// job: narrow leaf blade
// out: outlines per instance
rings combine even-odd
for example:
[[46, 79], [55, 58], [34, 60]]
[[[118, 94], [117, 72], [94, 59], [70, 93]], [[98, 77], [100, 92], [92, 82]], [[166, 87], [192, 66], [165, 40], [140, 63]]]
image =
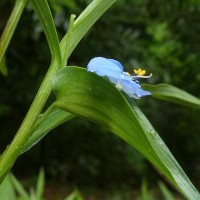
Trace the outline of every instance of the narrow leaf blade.
[[42, 169], [40, 169], [39, 175], [36, 188], [36, 199], [38, 200], [42, 200], [43, 199], [44, 187], [45, 183], [45, 179], [44, 170]]
[[29, 196], [29, 195], [24, 188], [20, 182], [16, 179], [14, 175], [11, 175], [12, 182], [14, 186], [14, 187], [21, 197], [22, 198], [26, 200], [30, 199]]
[[0, 62], [0, 72], [5, 76], [7, 76], [8, 72], [6, 64], [5, 54]]
[[182, 105], [189, 106], [193, 107], [200, 108], [200, 99], [178, 88], [168, 84], [163, 84], [153, 85], [143, 84], [142, 87], [146, 90], [150, 91], [152, 94], [152, 96], [158, 99], [159, 99], [171, 102]]
[[27, 0], [16, 0], [15, 3], [14, 7], [6, 25], [3, 32], [1, 37], [0, 40], [0, 70], [2, 73], [2, 74], [6, 76], [7, 74], [7, 69], [4, 61], [5, 57], [4, 56], [13, 35], [20, 18], [27, 2]]
[[61, 57], [59, 45], [58, 37], [55, 26], [53, 20], [51, 12], [48, 4], [46, 0], [39, 0], [41, 1], [35, 0], [31, 0], [32, 5], [40, 21], [46, 36], [51, 53], [52, 57], [52, 61], [56, 61], [60, 66], [61, 62]]

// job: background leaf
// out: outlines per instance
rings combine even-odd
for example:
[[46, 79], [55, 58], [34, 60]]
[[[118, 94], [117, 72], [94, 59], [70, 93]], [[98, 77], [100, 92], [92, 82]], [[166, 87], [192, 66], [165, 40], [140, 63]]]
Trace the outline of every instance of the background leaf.
[[27, 193], [25, 189], [20, 182], [16, 179], [14, 175], [11, 175], [11, 179], [15, 189], [23, 200], [27, 200], [31, 199], [29, 198], [29, 194]]
[[8, 73], [6, 63], [5, 54], [2, 59], [1, 61], [0, 59], [0, 72], [5, 76], [7, 76]]
[[95, 122], [103, 126], [123, 139], [141, 153], [169, 179], [173, 185], [179, 189], [188, 199], [198, 199], [200, 196], [198, 192], [189, 180], [179, 165], [162, 140], [151, 125], [150, 123], [140, 110], [132, 99], [126, 98], [109, 82], [93, 73], [88, 73], [85, 69], [76, 67], [66, 67], [61, 70], [54, 76], [53, 83], [53, 87], [57, 98], [56, 105], [60, 108], [67, 111], [86, 118]]
[[11, 174], [8, 174], [2, 183], [0, 187], [0, 199], [3, 200], [16, 200], [16, 197], [14, 188], [12, 183]]
[[166, 200], [175, 200], [174, 196], [173, 195], [164, 184], [165, 183], [159, 182], [158, 184], [161, 191]]
[[25, 6], [27, 2], [27, 0], [16, 0], [15, 3], [14, 7], [7, 23], [5, 27], [1, 37], [0, 40], [0, 73], [1, 71], [3, 75], [7, 75], [7, 69], [5, 63], [5, 58], [4, 56], [9, 44], [15, 30], [20, 18]]
[[153, 198], [151, 194], [148, 190], [147, 185], [147, 183], [145, 179], [143, 179], [142, 184], [141, 191], [141, 195], [139, 199], [140, 200], [153, 200]]
[[40, 170], [37, 182], [36, 191], [36, 199], [38, 200], [42, 200], [43, 198], [44, 192], [45, 178], [44, 171], [45, 170], [41, 169]]
[[[40, 21], [46, 36], [48, 42], [52, 57], [52, 63], [54, 60], [56, 61], [58, 65], [61, 64], [61, 57], [60, 53], [59, 44], [58, 38], [56, 30], [51, 13], [50, 9], [46, 0], [41, 0], [39, 1], [35, 0], [31, 0], [32, 5]], [[61, 66], [57, 66], [59, 67]]]
[[81, 194], [78, 189], [75, 189], [71, 194], [64, 199], [65, 200], [84, 200]]
[[153, 97], [163, 100], [187, 106], [191, 106], [193, 107], [200, 108], [200, 99], [178, 88], [168, 84], [162, 84], [154, 85], [142, 84], [142, 87], [146, 90], [150, 91], [151, 92]]

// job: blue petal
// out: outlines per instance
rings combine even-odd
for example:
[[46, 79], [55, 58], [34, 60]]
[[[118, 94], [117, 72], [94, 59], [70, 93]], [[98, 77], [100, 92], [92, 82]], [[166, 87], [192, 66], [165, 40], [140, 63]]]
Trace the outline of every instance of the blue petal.
[[122, 64], [118, 61], [113, 59], [107, 59], [116, 65], [121, 69], [121, 72], [123, 72], [123, 68]]
[[132, 77], [127, 75], [128, 74], [123, 73], [120, 75], [120, 79], [130, 81], [132, 81]]
[[106, 70], [110, 70], [114, 72], [122, 73], [123, 72], [123, 68], [122, 65], [117, 61], [112, 60], [114, 59], [108, 59], [101, 57], [96, 57], [92, 59], [91, 58], [90, 62], [89, 62], [87, 67], [88, 71], [95, 72], [97, 73], [98, 71], [105, 70], [106, 73]]
[[133, 81], [125, 80], [122, 79], [120, 82], [125, 93], [129, 96], [133, 98], [136, 98], [137, 99], [143, 96], [150, 95], [151, 95], [151, 93], [147, 91], [143, 90], [139, 84]]
[[119, 78], [120, 80], [120, 76], [123, 71], [123, 69], [121, 65], [120, 67], [120, 63], [116, 63], [119, 61], [115, 61], [112, 59], [108, 59], [101, 57], [97, 57], [95, 58], [94, 58], [88, 63], [87, 70], [95, 73], [100, 76], [104, 76], [108, 77], [111, 82], [116, 84], [118, 80]]

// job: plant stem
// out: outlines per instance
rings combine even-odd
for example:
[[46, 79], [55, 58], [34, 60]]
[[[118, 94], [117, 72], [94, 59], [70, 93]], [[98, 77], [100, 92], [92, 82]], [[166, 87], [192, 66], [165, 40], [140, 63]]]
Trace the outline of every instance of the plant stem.
[[[65, 41], [66, 43], [64, 44], [65, 48], [64, 49], [61, 53], [62, 57], [62, 60], [61, 67], [63, 67], [67, 65], [67, 60], [69, 57], [69, 51], [71, 39], [73, 32], [74, 21], [76, 16], [75, 14], [72, 14], [70, 18], [69, 26], [66, 36], [67, 37]], [[61, 44], [60, 45], [61, 47]]]
[[51, 83], [52, 78], [58, 67], [58, 66], [57, 62], [53, 62], [55, 63], [52, 63], [43, 81], [33, 102], [22, 124], [12, 142], [7, 148], [5, 152], [3, 154], [0, 159], [0, 184], [4, 178], [9, 171], [12, 167], [14, 163], [17, 158], [21, 153], [21, 150], [24, 144], [30, 136], [31, 133], [30, 130], [33, 126], [42, 110], [48, 98], [52, 88]]

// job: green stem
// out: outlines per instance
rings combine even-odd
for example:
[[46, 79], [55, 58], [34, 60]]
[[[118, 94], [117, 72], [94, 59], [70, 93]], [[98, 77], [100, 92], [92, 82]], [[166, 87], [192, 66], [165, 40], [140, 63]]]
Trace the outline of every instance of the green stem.
[[11, 39], [17, 25], [22, 13], [25, 6], [27, 2], [27, 0], [16, 0], [16, 2], [13, 9], [8, 21], [5, 27], [1, 37], [0, 40], [0, 63], [2, 59], [10, 42]]
[[12, 142], [7, 148], [5, 152], [3, 154], [0, 159], [0, 184], [13, 165], [18, 156], [22, 153], [21, 152], [23, 145], [28, 139], [29, 138], [31, 133], [30, 130], [33, 126], [42, 110], [48, 98], [52, 88], [51, 83], [52, 78], [54, 74], [58, 68], [58, 64], [54, 62], [55, 63], [52, 63], [43, 81], [33, 102], [21, 126], [17, 133]]
[[75, 117], [76, 116], [63, 110], [61, 110], [56, 106], [56, 102], [54, 102], [42, 115], [36, 122], [31, 130], [31, 136], [26, 142], [23, 146], [21, 153], [23, 153], [30, 149], [31, 148], [43, 138], [50, 130], [67, 121]]
[[[54, 110], [56, 106], [55, 107], [55, 103], [54, 103], [52, 104], [51, 104], [49, 108], [42, 114], [41, 118], [40, 118], [36, 121], [34, 125], [29, 132], [29, 136], [32, 136], [30, 137], [29, 137], [25, 144], [23, 146], [21, 150], [21, 153], [27, 151], [27, 149], [28, 149], [32, 146], [31, 145], [35, 143], [35, 140], [36, 142], [38, 138], [36, 137], [37, 138], [33, 137], [33, 135], [34, 131], [43, 123], [50, 113]], [[24, 150], [25, 148], [26, 150]]]
[[62, 60], [61, 67], [66, 66], [67, 64], [67, 60], [69, 56], [69, 51], [71, 39], [72, 33], [73, 35], [73, 30], [74, 22], [76, 15], [74, 14], [72, 14], [70, 18], [69, 26], [66, 36], [67, 37], [65, 41], [66, 43], [64, 45], [65, 47], [63, 51], [61, 52], [62, 56]]

